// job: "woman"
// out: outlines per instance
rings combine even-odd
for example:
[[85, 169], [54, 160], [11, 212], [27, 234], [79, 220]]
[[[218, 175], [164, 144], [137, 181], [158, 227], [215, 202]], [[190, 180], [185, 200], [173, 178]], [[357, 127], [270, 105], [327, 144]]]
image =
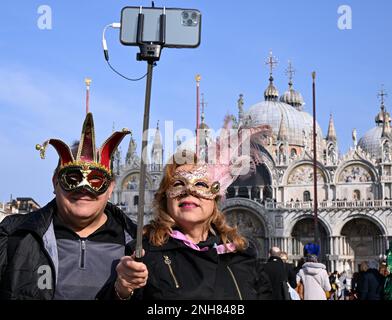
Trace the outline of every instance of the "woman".
[[[131, 257], [123, 258], [117, 267], [117, 278], [113, 290], [120, 300], [132, 297], [136, 299], [263, 299], [268, 299], [271, 292], [270, 282], [256, 260], [256, 251], [237, 231], [226, 223], [224, 215], [219, 210], [218, 205], [222, 192], [220, 183], [214, 180], [209, 166], [190, 164], [180, 165], [175, 162], [175, 156], [173, 163], [166, 166], [160, 186], [155, 196], [155, 217], [144, 229], [143, 247], [145, 251], [143, 262], [137, 262]], [[133, 252], [135, 243], [131, 243], [130, 252]]]
[[306, 256], [306, 262], [298, 273], [297, 276], [297, 284], [299, 288], [302, 288], [299, 293], [302, 300], [327, 300], [326, 291], [330, 291], [331, 287], [328, 275], [326, 268], [324, 264], [318, 262], [317, 255], [311, 254]]

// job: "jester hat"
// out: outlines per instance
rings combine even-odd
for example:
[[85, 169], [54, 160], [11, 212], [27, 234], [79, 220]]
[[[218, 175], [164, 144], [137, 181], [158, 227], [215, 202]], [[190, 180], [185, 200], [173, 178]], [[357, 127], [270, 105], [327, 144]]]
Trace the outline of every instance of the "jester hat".
[[93, 118], [92, 113], [87, 113], [86, 117], [83, 124], [81, 136], [75, 158], [70, 147], [65, 143], [58, 139], [50, 139], [46, 141], [41, 145], [37, 144], [36, 149], [40, 151], [41, 159], [45, 158], [46, 147], [50, 144], [55, 148], [59, 156], [59, 166], [57, 171], [60, 184], [64, 190], [69, 191], [84, 188], [94, 193], [99, 194], [105, 192], [113, 177], [110, 164], [112, 155], [125, 136], [131, 132], [125, 129], [113, 133], [103, 144], [100, 148], [96, 149], [95, 142], [95, 135]]

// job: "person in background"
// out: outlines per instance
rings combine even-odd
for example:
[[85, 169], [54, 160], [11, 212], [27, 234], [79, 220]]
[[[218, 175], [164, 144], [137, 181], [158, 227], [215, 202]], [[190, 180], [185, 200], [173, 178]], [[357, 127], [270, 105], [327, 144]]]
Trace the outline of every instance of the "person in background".
[[290, 300], [288, 284], [295, 289], [296, 285], [295, 273], [291, 270], [292, 268], [284, 263], [281, 258], [281, 251], [279, 247], [272, 247], [269, 252], [270, 257], [265, 265], [264, 270], [267, 274], [271, 282], [272, 288], [272, 296], [273, 300]]
[[385, 279], [378, 270], [378, 262], [374, 260], [370, 260], [367, 264], [368, 268], [361, 276], [358, 289], [358, 296], [360, 300], [383, 300], [384, 285]]
[[326, 293], [324, 292], [332, 290], [326, 269], [324, 264], [318, 262], [317, 256], [313, 254], [306, 256], [306, 262], [298, 273], [297, 276], [297, 283], [302, 284], [303, 290], [301, 299], [305, 300], [327, 300]]
[[[280, 255], [281, 258], [283, 262], [288, 273], [288, 279], [291, 279], [291, 282], [288, 282], [290, 296], [291, 300], [300, 300], [300, 298], [296, 290], [295, 290], [297, 285], [296, 280], [296, 272], [294, 268], [293, 264], [289, 263], [288, 260], [288, 256], [287, 252], [282, 251]], [[295, 285], [294, 287], [291, 285]]]

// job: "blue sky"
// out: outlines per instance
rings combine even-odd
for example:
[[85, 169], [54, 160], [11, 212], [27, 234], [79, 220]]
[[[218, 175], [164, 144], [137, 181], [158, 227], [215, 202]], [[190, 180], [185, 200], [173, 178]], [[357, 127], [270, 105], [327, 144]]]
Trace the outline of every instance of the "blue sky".
[[[218, 129], [226, 112], [237, 113], [236, 103], [239, 93], [244, 94], [245, 110], [263, 99], [263, 93], [268, 83], [268, 69], [264, 63], [270, 49], [280, 61], [274, 72], [275, 83], [281, 94], [286, 90], [288, 81], [285, 72], [288, 59], [292, 60], [295, 70], [294, 87], [302, 93], [306, 102], [305, 109], [311, 113], [311, 71], [317, 71], [317, 118], [325, 136], [330, 112], [334, 116], [340, 150], [345, 153], [352, 143], [351, 130], [356, 127], [359, 138], [372, 127], [380, 105], [377, 95], [382, 83], [392, 97], [392, 43], [390, 33], [392, 29], [392, 2], [387, 0], [370, 1], [300, 0], [295, 1], [283, 0], [268, 1], [258, 0], [227, 1], [212, 0], [186, 1], [155, 1], [156, 6], [196, 8], [203, 13], [201, 46], [196, 49], [164, 49], [153, 78], [150, 126], [155, 127], [157, 121], [174, 120], [174, 129], [195, 127], [195, 74], [200, 73], [202, 77], [201, 88], [207, 102], [206, 115], [207, 123], [213, 128]], [[114, 122], [116, 130], [125, 127], [132, 129], [136, 139], [140, 141], [144, 103], [145, 81], [127, 82], [109, 70], [104, 60], [101, 45], [102, 29], [106, 24], [119, 21], [121, 8], [127, 5], [149, 6], [151, 1], [64, 1], [4, 0], [2, 4], [2, 18], [0, 22], [0, 127], [1, 167], [0, 201], [8, 200], [11, 193], [13, 197], [30, 196], [43, 205], [52, 198], [51, 176], [57, 161], [57, 153], [48, 148], [47, 159], [41, 161], [34, 145], [52, 137], [60, 138], [69, 143], [79, 138], [84, 115], [85, 101], [84, 77], [88, 76], [93, 79], [91, 90], [91, 109], [94, 115], [98, 146], [110, 135]], [[107, 35], [111, 63], [121, 72], [132, 77], [143, 75], [146, 69], [146, 63], [136, 61], [137, 48], [122, 46], [118, 40], [118, 30], [108, 30]], [[36, 25], [40, 15], [37, 11], [40, 5], [48, 5], [52, 10], [52, 30], [42, 30]], [[337, 26], [340, 5], [349, 5], [352, 10], [352, 30], [340, 30]], [[121, 149], [126, 150], [129, 139], [125, 139]], [[387, 108], [391, 105], [389, 96], [386, 101]]]

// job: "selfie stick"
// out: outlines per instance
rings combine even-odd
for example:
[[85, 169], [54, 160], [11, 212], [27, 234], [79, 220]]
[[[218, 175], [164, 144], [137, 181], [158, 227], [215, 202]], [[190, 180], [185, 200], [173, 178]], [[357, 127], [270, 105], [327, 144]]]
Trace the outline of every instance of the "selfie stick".
[[137, 40], [140, 49], [140, 53], [137, 54], [137, 61], [147, 61], [147, 74], [144, 111], [143, 126], [142, 147], [139, 184], [139, 200], [137, 222], [137, 232], [135, 253], [136, 259], [140, 261], [142, 257], [142, 241], [144, 222], [145, 185], [146, 177], [146, 165], [145, 160], [147, 156], [147, 143], [149, 124], [150, 106], [152, 75], [154, 62], [159, 60], [162, 47], [165, 42], [165, 37], [166, 17], [165, 8], [163, 8], [163, 12], [160, 16], [160, 42], [150, 42], [146, 43], [142, 41], [143, 37], [144, 14], [142, 12], [142, 8], [141, 6], [138, 17]]

